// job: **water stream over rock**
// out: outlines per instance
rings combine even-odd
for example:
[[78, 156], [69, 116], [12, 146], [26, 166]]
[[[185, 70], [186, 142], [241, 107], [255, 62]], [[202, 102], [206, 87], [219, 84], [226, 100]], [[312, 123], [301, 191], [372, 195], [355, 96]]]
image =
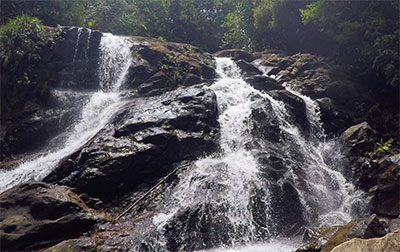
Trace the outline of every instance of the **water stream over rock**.
[[[133, 61], [130, 49], [131, 45], [130, 41], [122, 37], [115, 36], [111, 34], [104, 34], [101, 40], [100, 49], [100, 59], [98, 73], [101, 88], [94, 92], [90, 93], [86, 103], [82, 107], [80, 115], [74, 119], [75, 122], [63, 136], [58, 139], [57, 143], [52, 142], [51, 146], [56, 146], [55, 148], [49, 149], [39, 156], [12, 169], [4, 171], [0, 171], [0, 192], [1, 192], [17, 184], [31, 179], [40, 180], [50, 173], [61, 159], [71, 154], [87, 142], [101, 129], [108, 123], [111, 117], [118, 109], [122, 104], [120, 97], [119, 89], [126, 77], [129, 68]], [[80, 35], [82, 31], [78, 28], [77, 42], [73, 60], [75, 60], [78, 49]], [[65, 90], [54, 91], [61, 98], [72, 92]], [[80, 91], [73, 91], [75, 96]], [[84, 44], [88, 47], [88, 41]], [[82, 94], [87, 96], [87, 92]], [[76, 104], [69, 104], [73, 106]]]
[[[298, 241], [287, 237], [295, 237], [303, 226], [325, 226], [345, 223], [362, 214], [364, 207], [361, 193], [341, 175], [345, 160], [338, 141], [327, 137], [321, 122], [318, 104], [308, 97], [288, 88], [282, 87], [276, 80], [273, 88], [261, 91], [251, 85], [235, 62], [229, 58], [215, 58], [217, 78], [211, 85], [201, 84], [191, 87], [181, 85], [174, 90], [168, 87], [157, 96], [134, 96], [123, 99], [120, 90], [126, 80], [135, 61], [131, 48], [134, 44], [131, 39], [105, 34], [101, 38], [98, 71], [99, 87], [96, 91], [55, 89], [53, 93], [68, 104], [69, 97], [80, 97], [80, 112], [66, 132], [54, 139], [43, 154], [12, 169], [0, 171], [0, 192], [29, 179], [41, 180], [49, 175], [47, 182], [60, 182], [98, 198], [112, 201], [117, 193], [125, 194], [138, 189], [138, 185], [164, 175], [173, 164], [185, 161], [192, 163], [187, 170], [180, 172], [177, 179], [155, 198], [152, 208], [139, 221], [135, 215], [127, 215], [117, 224], [107, 223], [109, 229], [120, 231], [119, 236], [103, 246], [120, 247], [127, 251], [201, 251], [218, 252], [241, 251], [290, 251], [298, 245]], [[74, 159], [72, 168], [66, 164], [60, 173], [48, 174], [65, 158]], [[143, 54], [162, 58], [161, 53], [152, 54], [146, 46]], [[159, 85], [167, 85], [164, 79], [159, 79], [155, 88]], [[77, 47], [83, 33], [78, 28]], [[265, 74], [258, 79], [266, 78], [268, 69], [259, 68]], [[161, 71], [154, 70], [151, 74], [167, 75]], [[73, 62], [81, 50], [75, 48]], [[211, 152], [193, 161], [201, 153], [206, 153]], [[88, 42], [84, 44], [86, 52], [90, 46]], [[150, 180], [149, 173], [157, 173]], [[175, 68], [182, 66], [173, 61]], [[213, 148], [214, 144], [218, 146], [216, 153]], [[164, 68], [168, 62], [164, 57]], [[125, 234], [126, 229], [133, 232]], [[107, 188], [99, 188], [99, 184]]]
[[[192, 251], [206, 249], [212, 249], [207, 251], [230, 251], [225, 249], [211, 250], [216, 247], [237, 248], [242, 251], [289, 251], [295, 247], [296, 241], [275, 239], [272, 238], [287, 235], [304, 225], [322, 226], [345, 223], [360, 212], [362, 208], [360, 195], [351, 184], [346, 181], [340, 172], [343, 163], [339, 145], [335, 140], [327, 140], [319, 118], [318, 107], [311, 99], [293, 91], [288, 91], [305, 102], [305, 110], [309, 132], [304, 132], [295, 123], [283, 102], [276, 100], [266, 93], [258, 91], [244, 81], [239, 70], [234, 61], [228, 58], [216, 58], [217, 72], [220, 78], [210, 87], [217, 95], [221, 133], [220, 142], [221, 151], [217, 154], [202, 158], [195, 162], [194, 167], [180, 175], [178, 184], [161, 195], [152, 220], [154, 227], [141, 234], [141, 245], [134, 249], [141, 251]], [[243, 247], [245, 244], [260, 243], [269, 237], [272, 243]]]

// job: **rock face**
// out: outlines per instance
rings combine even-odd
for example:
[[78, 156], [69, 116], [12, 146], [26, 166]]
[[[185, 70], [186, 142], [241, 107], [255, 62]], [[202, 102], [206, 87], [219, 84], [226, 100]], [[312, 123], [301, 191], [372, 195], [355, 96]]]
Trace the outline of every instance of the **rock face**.
[[131, 67], [127, 81], [124, 86], [127, 90], [136, 89], [142, 95], [150, 96], [159, 94], [166, 91], [175, 89], [180, 86], [189, 86], [207, 81], [215, 77], [215, 71], [213, 67], [213, 60], [211, 55], [203, 52], [199, 49], [190, 45], [178, 43], [166, 42], [162, 42], [156, 39], [137, 37], [130, 37], [135, 43], [132, 50], [136, 55], [138, 63]]
[[354, 155], [360, 155], [367, 151], [371, 151], [374, 147], [374, 143], [377, 132], [373, 129], [370, 126], [367, 122], [362, 122], [362, 123], [352, 126], [346, 130], [341, 134], [341, 138], [349, 149], [350, 152]]
[[2, 250], [7, 251], [15, 251], [36, 249], [54, 244], [66, 238], [75, 237], [88, 230], [100, 219], [93, 210], [88, 208], [78, 195], [69, 188], [65, 186], [57, 186], [39, 182], [29, 182], [20, 185], [0, 194], [0, 237]]
[[248, 62], [250, 62], [254, 60], [255, 58], [252, 54], [247, 52], [243, 50], [237, 49], [227, 49], [214, 53], [213, 56], [216, 57], [230, 57], [235, 60], [244, 60]]
[[394, 252], [399, 250], [400, 240], [400, 231], [396, 231], [398, 232], [391, 233], [381, 238], [369, 239], [366, 240], [362, 239], [353, 239], [338, 246], [333, 249], [332, 252], [354, 252], [365, 251], [388, 252]]
[[399, 182], [400, 174], [400, 153], [394, 155], [390, 155], [383, 158], [378, 162], [379, 166], [379, 171], [377, 183], [377, 188], [374, 194], [374, 198], [373, 202], [374, 206], [374, 210], [377, 214], [388, 217], [395, 218], [400, 216], [400, 180]]
[[367, 218], [356, 220], [354, 220], [347, 224], [342, 226], [336, 226], [325, 228], [309, 229], [304, 233], [303, 241], [307, 243], [300, 248], [295, 251], [297, 252], [328, 252], [338, 245], [355, 238], [369, 239], [370, 238], [381, 237], [385, 235], [389, 232], [389, 227], [386, 222], [379, 219], [375, 214]]
[[[262, 53], [256, 53], [257, 64], [267, 70], [269, 76], [275, 76], [278, 80], [293, 89], [316, 100], [320, 99], [323, 104], [321, 108], [323, 122], [328, 133], [337, 134], [352, 125], [365, 121], [372, 123], [372, 127], [380, 131], [389, 130], [397, 131], [398, 126], [392, 122], [398, 122], [399, 107], [392, 101], [398, 101], [398, 90], [394, 89], [388, 93], [382, 93], [380, 88], [373, 85], [373, 81], [366, 79], [354, 79], [355, 73], [359, 70], [346, 66], [340, 66], [336, 65], [325, 58], [315, 56], [305, 53], [300, 53], [293, 55], [285, 55], [284, 53], [264, 52]], [[385, 126], [381, 123], [385, 121]]]
[[135, 188], [139, 185], [161, 177], [171, 168], [174, 162], [193, 159], [206, 152], [215, 150], [215, 145], [218, 134], [216, 95], [206, 87], [192, 87], [169, 92], [157, 97], [137, 98], [127, 102], [114, 117], [111, 123], [79, 151], [67, 158], [44, 180], [48, 182], [59, 182], [76, 188], [80, 191], [107, 201], [120, 194]]
[[[53, 137], [67, 128], [73, 120], [73, 116], [78, 113], [82, 104], [82, 99], [86, 98], [87, 94], [83, 93], [77, 96], [73, 96], [64, 90], [92, 90], [98, 88], [97, 67], [99, 56], [99, 47], [102, 34], [98, 32], [87, 29], [74, 27], [65, 27], [60, 34], [60, 38], [52, 50], [44, 51], [41, 56], [42, 59], [39, 73], [37, 73], [40, 84], [46, 86], [46, 91], [40, 99], [40, 103], [21, 101], [23, 106], [12, 112], [10, 118], [2, 118], [1, 137], [0, 143], [2, 150], [1, 158], [10, 158], [11, 155], [21, 154], [39, 149], [41, 147]], [[67, 104], [72, 102], [74, 106]]]
[[[20, 109], [14, 112], [12, 118], [5, 118], [2, 122], [0, 130], [2, 152], [1, 159], [11, 159], [12, 155], [25, 154], [38, 149], [42, 146], [48, 144], [49, 140], [69, 127], [85, 103], [89, 98], [90, 92], [99, 89], [98, 66], [102, 33], [89, 29], [73, 27], [64, 27], [60, 34], [61, 38], [52, 50], [44, 52], [41, 56], [44, 60], [40, 76], [47, 84], [46, 100], [43, 104], [27, 103]], [[170, 42], [162, 42], [156, 39], [139, 37], [130, 37], [134, 44], [131, 50], [137, 62], [130, 67], [127, 80], [123, 87], [128, 95], [132, 92], [147, 96], [157, 95], [181, 86], [189, 86], [205, 82], [215, 77], [215, 72], [211, 55], [203, 52], [199, 49], [190, 45]]]

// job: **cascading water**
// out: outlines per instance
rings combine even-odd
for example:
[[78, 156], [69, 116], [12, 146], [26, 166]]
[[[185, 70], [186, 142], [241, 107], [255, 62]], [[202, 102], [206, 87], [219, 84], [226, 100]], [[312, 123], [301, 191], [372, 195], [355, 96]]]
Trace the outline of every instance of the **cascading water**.
[[[10, 170], [0, 172], [0, 192], [1, 192], [19, 183], [32, 179], [40, 180], [46, 176], [57, 164], [61, 159], [71, 154], [84, 144], [104, 127], [113, 114], [123, 103], [120, 98], [119, 89], [126, 77], [129, 67], [133, 62], [133, 58], [130, 49], [132, 42], [127, 39], [109, 34], [104, 34], [101, 40], [100, 47], [100, 57], [98, 70], [100, 83], [100, 89], [92, 94], [82, 109], [79, 118], [76, 118], [76, 122], [65, 135], [61, 142], [57, 143], [59, 147], [55, 149], [50, 149], [45, 153], [34, 159], [26, 162]], [[63, 92], [75, 92], [60, 90], [57, 95], [62, 95]], [[81, 31], [79, 29], [77, 41], [79, 41]], [[76, 50], [75, 49], [74, 60], [76, 56]]]
[[[209, 251], [232, 251], [227, 248], [239, 248], [234, 251], [291, 251], [297, 243], [287, 239], [281, 240], [272, 237], [279, 237], [284, 228], [277, 226], [294, 224], [280, 220], [285, 213], [289, 215], [294, 209], [283, 209], [283, 214], [275, 214], [287, 206], [274, 198], [274, 191], [279, 190], [285, 191], [288, 184], [294, 188], [294, 200], [298, 199], [301, 209], [297, 209], [305, 220], [304, 225], [320, 226], [342, 223], [349, 220], [354, 211], [351, 207], [357, 203], [357, 193], [351, 184], [345, 181], [339, 170], [342, 157], [335, 141], [326, 141], [319, 115], [317, 104], [307, 97], [292, 91], [306, 102], [307, 117], [311, 133], [306, 137], [292, 121], [283, 103], [274, 99], [267, 94], [254, 89], [242, 79], [239, 69], [230, 58], [217, 58], [216, 62], [219, 79], [210, 88], [217, 94], [221, 132], [220, 145], [222, 150], [219, 154], [203, 158], [195, 162], [194, 168], [188, 170], [180, 175], [178, 185], [162, 194], [153, 221], [154, 229], [143, 235], [141, 245], [135, 249], [141, 251], [191, 251], [205, 249]], [[279, 142], [273, 143], [268, 139], [260, 139], [252, 133], [256, 123], [253, 117], [254, 111], [261, 108], [270, 121], [274, 121], [280, 132]], [[279, 158], [286, 170], [277, 178], [266, 177], [265, 169], [273, 165], [261, 163], [257, 155], [261, 151], [271, 157]], [[258, 245], [244, 245], [264, 241], [270, 237], [270, 243]], [[301, 216], [294, 216], [294, 219], [301, 219]], [[224, 248], [212, 250], [220, 246]]]

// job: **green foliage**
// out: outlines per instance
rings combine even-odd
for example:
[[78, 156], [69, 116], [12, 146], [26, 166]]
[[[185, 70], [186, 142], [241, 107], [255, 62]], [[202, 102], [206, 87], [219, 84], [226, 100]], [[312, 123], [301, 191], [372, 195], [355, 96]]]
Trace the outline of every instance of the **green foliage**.
[[376, 146], [375, 151], [373, 152], [378, 153], [389, 153], [391, 149], [394, 140], [391, 138], [387, 141], [385, 143], [381, 137], [380, 142], [377, 142], [375, 146]]
[[392, 86], [399, 86], [399, 44], [400, 28], [398, 15], [399, 11], [399, 1], [355, 1], [347, 0], [339, 1], [317, 0], [297, 1], [287, 0], [125, 0], [21, 1], [17, 0], [1, 1], [1, 23], [24, 13], [36, 17], [46, 25], [54, 26], [58, 24], [82, 26], [122, 35], [133, 35], [154, 37], [169, 41], [189, 43], [199, 47], [208, 52], [213, 52], [225, 48], [240, 48], [252, 51], [270, 49], [280, 49], [292, 53], [303, 51], [334, 57], [342, 62], [358, 66], [369, 72], [373, 72]]
[[253, 6], [250, 2], [234, 1], [234, 9], [226, 15], [225, 19], [221, 26], [226, 29], [222, 39], [222, 48], [238, 48], [248, 50], [250, 51], [254, 49], [254, 46], [251, 38], [252, 22], [253, 24], [252, 13], [252, 8]]
[[28, 99], [41, 99], [46, 91], [46, 82], [38, 80], [38, 69], [42, 61], [42, 53], [46, 50], [50, 50], [54, 45], [56, 40], [59, 38], [57, 30], [44, 27], [38, 19], [27, 16], [21, 16], [11, 20], [0, 28], [0, 60], [2, 76], [1, 89], [1, 97], [2, 117], [6, 116], [14, 106], [23, 106]]
[[184, 81], [190, 69], [184, 66], [177, 62], [176, 56], [170, 54], [166, 54], [160, 62], [159, 65], [160, 70], [162, 70], [166, 75], [169, 81], [169, 82], [173, 83], [182, 84]]
[[[14, 73], [17, 79], [21, 78], [22, 80], [26, 80], [28, 73], [32, 72], [31, 67], [41, 60], [40, 53], [45, 48], [50, 48], [54, 45], [56, 40], [58, 37], [57, 31], [54, 31], [43, 26], [38, 19], [27, 16], [22, 16], [11, 20], [5, 25], [0, 28], [0, 35], [1, 67], [11, 73]], [[27, 81], [23, 81], [23, 83], [27, 83]]]
[[302, 19], [305, 24], [313, 23], [321, 33], [325, 35], [332, 40], [336, 44], [333, 51], [340, 58], [348, 61], [348, 63], [362, 66], [368, 69], [372, 69], [379, 75], [383, 76], [388, 84], [394, 86], [398, 86], [399, 76], [399, 31], [400, 27], [398, 15], [399, 11], [399, 5], [398, 1], [331, 1], [317, 0], [300, 10]]

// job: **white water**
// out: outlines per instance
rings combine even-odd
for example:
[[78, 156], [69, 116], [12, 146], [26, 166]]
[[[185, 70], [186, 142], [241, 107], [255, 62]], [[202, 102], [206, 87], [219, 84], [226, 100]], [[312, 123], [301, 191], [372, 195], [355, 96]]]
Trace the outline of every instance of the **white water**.
[[[238, 235], [238, 237], [231, 237], [231, 243], [244, 242], [250, 242], [255, 233], [250, 210], [248, 204], [251, 197], [253, 188], [262, 187], [262, 183], [257, 176], [258, 169], [256, 160], [250, 152], [245, 149], [246, 142], [252, 138], [248, 131], [252, 102], [250, 98], [256, 91], [246, 84], [241, 78], [240, 72], [236, 65], [228, 58], [217, 58], [217, 72], [220, 76], [219, 80], [210, 87], [217, 95], [219, 114], [219, 120], [221, 132], [220, 145], [223, 153], [216, 157], [212, 156], [199, 160], [195, 164], [197, 168], [184, 176], [172, 194], [163, 202], [166, 211], [154, 217], [155, 224], [161, 229], [166, 222], [180, 210], [191, 207], [211, 205], [215, 208], [225, 209], [215, 214], [229, 218], [230, 222], [226, 229], [218, 232], [227, 232]], [[206, 208], [200, 211], [207, 211]]]
[[[40, 180], [50, 173], [61, 159], [71, 154], [83, 145], [105, 126], [113, 114], [122, 104], [120, 97], [119, 90], [125, 79], [129, 68], [133, 61], [130, 49], [132, 43], [127, 39], [109, 34], [104, 34], [101, 40], [100, 47], [100, 60], [98, 69], [101, 89], [93, 93], [81, 112], [70, 132], [67, 133], [68, 136], [59, 144], [59, 148], [50, 150], [36, 158], [20, 165], [11, 170], [3, 171], [0, 172], [0, 192], [8, 189], [15, 185], [30, 179]], [[80, 30], [78, 33], [78, 40], [80, 35]]]
[[[243, 81], [239, 69], [230, 58], [217, 58], [216, 62], [219, 79], [210, 87], [217, 95], [221, 136], [220, 141], [221, 151], [220, 155], [203, 158], [195, 163], [196, 168], [181, 175], [178, 185], [169, 192], [164, 193], [160, 214], [153, 217], [153, 222], [160, 233], [155, 241], [149, 236], [150, 244], [159, 244], [152, 248], [162, 250], [168, 243], [168, 238], [162, 235], [171, 224], [179, 227], [178, 233], [174, 233], [180, 251], [189, 251], [197, 247], [223, 246], [219, 249], [205, 250], [211, 252], [250, 251], [276, 252], [293, 251], [300, 242], [287, 239], [274, 239], [267, 243], [258, 243], [260, 227], [254, 220], [250, 205], [255, 193], [262, 192], [263, 209], [257, 212], [263, 214], [267, 220], [271, 219], [270, 212], [280, 205], [272, 206], [269, 200], [271, 193], [268, 186], [260, 175], [261, 169], [253, 153], [247, 146], [254, 138], [251, 134], [251, 122], [250, 117], [252, 109], [261, 105], [264, 101], [269, 101], [273, 111], [265, 111], [278, 119], [282, 135], [296, 150], [296, 154], [303, 156], [305, 161], [299, 161], [284, 153], [282, 158], [289, 162], [284, 178], [293, 183], [299, 195], [303, 208], [304, 217], [311, 226], [321, 226], [339, 224], [349, 221], [354, 213], [352, 207], [360, 198], [352, 184], [346, 181], [340, 172], [342, 155], [335, 140], [327, 141], [321, 124], [318, 105], [309, 98], [291, 90], [289, 91], [303, 99], [306, 104], [307, 118], [311, 126], [310, 137], [305, 137], [291, 121], [284, 104], [265, 93], [256, 90]], [[198, 220], [188, 217], [181, 222], [197, 222], [197, 224], [178, 223], [175, 219], [184, 212], [194, 213], [202, 217]], [[278, 235], [272, 222], [269, 226], [261, 227], [265, 238]], [[200, 232], [202, 224], [205, 219], [209, 225], [206, 236]], [[229, 237], [224, 240], [218, 241], [221, 232]], [[207, 236], [214, 237], [215, 243], [207, 241]], [[186, 244], [196, 244], [191, 247]]]
[[[294, 133], [293, 136], [304, 156], [307, 157], [304, 169], [306, 176], [304, 180], [307, 184], [301, 186], [299, 179], [294, 171], [288, 174], [297, 185], [297, 190], [302, 199], [305, 210], [318, 216], [318, 220], [312, 220], [310, 215], [308, 216], [310, 222], [317, 226], [326, 226], [342, 224], [350, 221], [357, 214], [353, 207], [365, 208], [364, 197], [362, 191], [356, 190], [353, 184], [345, 179], [341, 172], [344, 158], [344, 156], [341, 152], [341, 145], [334, 139], [328, 140], [326, 135], [320, 118], [321, 114], [318, 104], [309, 97], [302, 94], [290, 88], [284, 83], [285, 89], [303, 100], [306, 106], [307, 118], [310, 125], [310, 129], [311, 133], [308, 139], [303, 136], [294, 130], [292, 126], [282, 125], [281, 128], [286, 131]], [[254, 62], [257, 67], [263, 72], [265, 76], [276, 79], [276, 76], [268, 76], [269, 68], [259, 65], [260, 62]], [[305, 191], [308, 191], [308, 195], [305, 195]]]

